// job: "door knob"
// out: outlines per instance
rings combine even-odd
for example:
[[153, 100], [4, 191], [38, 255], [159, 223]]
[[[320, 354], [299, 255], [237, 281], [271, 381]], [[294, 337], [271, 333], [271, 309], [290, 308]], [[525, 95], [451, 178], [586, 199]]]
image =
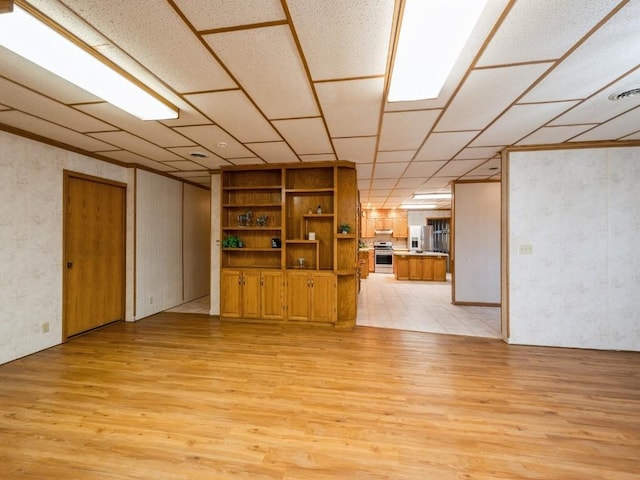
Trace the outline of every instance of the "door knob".
[[67, 268], [70, 269], [73, 267], [73, 263], [72, 261], [68, 261], [67, 264]]

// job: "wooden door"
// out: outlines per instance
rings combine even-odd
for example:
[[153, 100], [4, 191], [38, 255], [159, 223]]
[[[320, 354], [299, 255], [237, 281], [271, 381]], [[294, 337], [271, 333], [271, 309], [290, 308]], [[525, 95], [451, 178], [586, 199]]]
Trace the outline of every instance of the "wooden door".
[[124, 318], [125, 264], [125, 198], [126, 189], [124, 185], [105, 182], [99, 179], [66, 173], [65, 178], [64, 242], [64, 284], [63, 301], [64, 307], [63, 332], [65, 338]]
[[261, 275], [261, 304], [262, 318], [280, 320], [284, 319], [283, 310], [283, 296], [284, 292], [283, 283], [283, 275], [282, 271], [277, 271], [263, 271]]
[[337, 292], [335, 274], [331, 273], [315, 273], [311, 275], [311, 320], [317, 322], [334, 322], [336, 319], [336, 302]]
[[260, 272], [255, 270], [244, 270], [242, 277], [242, 318], [260, 318]]
[[221, 273], [220, 304], [220, 315], [223, 317], [236, 318], [240, 318], [242, 314], [242, 271], [233, 269], [222, 269]]
[[289, 271], [287, 274], [287, 316], [288, 320], [305, 321], [309, 320], [310, 315], [309, 308], [310, 282], [309, 273], [302, 271]]

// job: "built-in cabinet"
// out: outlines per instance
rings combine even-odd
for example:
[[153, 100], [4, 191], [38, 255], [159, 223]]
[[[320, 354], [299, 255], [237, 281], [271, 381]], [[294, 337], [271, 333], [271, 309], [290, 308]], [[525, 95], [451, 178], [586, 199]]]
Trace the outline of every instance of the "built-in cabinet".
[[[308, 163], [297, 165], [271, 165], [263, 167], [235, 167], [223, 168], [221, 174], [221, 229], [222, 233], [221, 260], [221, 318], [232, 318], [333, 323], [337, 326], [355, 326], [358, 277], [358, 206], [356, 172], [354, 163], [340, 161]], [[276, 292], [271, 304], [256, 307], [245, 297], [255, 294], [254, 280], [244, 277], [251, 271], [260, 272], [259, 293], [275, 287], [269, 273], [279, 274], [282, 280], [281, 291]], [[344, 233], [341, 226], [349, 225], [349, 231]], [[283, 312], [279, 317], [274, 311]], [[242, 277], [238, 281], [238, 269]]]
[[223, 269], [221, 273], [221, 291], [225, 293], [221, 298], [221, 316], [229, 318], [264, 319], [282, 320], [284, 316], [284, 306], [283, 302], [284, 280], [282, 272], [273, 270], [241, 269]]
[[362, 213], [361, 226], [362, 224], [362, 232], [361, 237], [366, 238], [371, 238], [375, 237], [376, 231], [392, 231], [392, 238], [408, 238], [408, 217], [407, 210], [403, 209], [364, 209]]
[[369, 272], [369, 250], [364, 250], [359, 252], [358, 259], [358, 265], [360, 278], [364, 279], [368, 278]]

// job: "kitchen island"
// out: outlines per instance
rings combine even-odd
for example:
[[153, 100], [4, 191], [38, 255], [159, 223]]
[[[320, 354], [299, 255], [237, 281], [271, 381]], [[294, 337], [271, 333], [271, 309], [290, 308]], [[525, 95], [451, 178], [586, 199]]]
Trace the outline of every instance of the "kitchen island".
[[446, 267], [448, 254], [440, 252], [423, 252], [401, 251], [396, 250], [394, 253], [393, 267], [396, 280], [446, 281]]

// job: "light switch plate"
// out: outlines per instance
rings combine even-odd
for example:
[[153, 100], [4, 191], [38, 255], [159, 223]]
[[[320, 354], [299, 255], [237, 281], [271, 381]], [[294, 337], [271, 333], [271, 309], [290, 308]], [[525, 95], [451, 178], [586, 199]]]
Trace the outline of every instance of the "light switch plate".
[[530, 244], [520, 244], [519, 247], [519, 254], [524, 255], [529, 255], [533, 254], [533, 246]]

